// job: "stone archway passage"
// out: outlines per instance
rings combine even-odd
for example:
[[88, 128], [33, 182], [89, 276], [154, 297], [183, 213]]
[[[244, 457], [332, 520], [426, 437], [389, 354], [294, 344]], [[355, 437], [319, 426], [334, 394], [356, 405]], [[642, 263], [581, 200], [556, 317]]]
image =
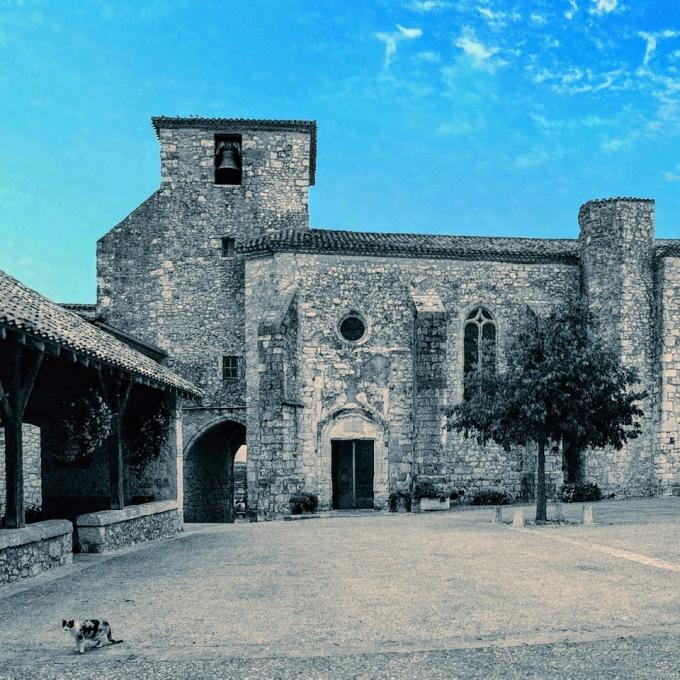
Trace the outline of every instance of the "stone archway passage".
[[235, 517], [234, 508], [234, 458], [238, 450], [246, 441], [246, 429], [242, 424], [231, 421], [223, 421], [208, 430], [195, 441], [185, 456], [184, 465], [184, 522], [233, 522]]

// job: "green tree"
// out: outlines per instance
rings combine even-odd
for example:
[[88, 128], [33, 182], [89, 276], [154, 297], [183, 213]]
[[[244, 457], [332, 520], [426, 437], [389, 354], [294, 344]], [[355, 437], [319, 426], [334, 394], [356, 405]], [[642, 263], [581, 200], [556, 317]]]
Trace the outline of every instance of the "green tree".
[[546, 520], [545, 452], [547, 446], [567, 441], [580, 450], [610, 446], [619, 450], [627, 440], [638, 437], [641, 430], [638, 418], [644, 414], [638, 404], [647, 393], [635, 391], [637, 370], [621, 365], [616, 354], [608, 348], [597, 333], [591, 314], [582, 303], [573, 302], [557, 307], [545, 318], [530, 317], [509, 343], [506, 370], [498, 373], [492, 363], [483, 359], [466, 376], [463, 402], [448, 411], [448, 429], [476, 436], [481, 443], [491, 440], [506, 448], [536, 443], [537, 449], [536, 502], [536, 521]]

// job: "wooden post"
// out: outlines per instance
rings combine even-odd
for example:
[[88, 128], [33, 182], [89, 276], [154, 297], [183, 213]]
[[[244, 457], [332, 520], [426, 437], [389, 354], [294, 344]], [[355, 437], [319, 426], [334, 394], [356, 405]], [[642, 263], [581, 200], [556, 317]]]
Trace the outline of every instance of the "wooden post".
[[3, 348], [3, 360], [0, 369], [0, 416], [5, 428], [5, 464], [6, 486], [6, 504], [5, 523], [8, 528], [21, 528], [25, 526], [25, 513], [23, 464], [22, 419], [44, 355], [42, 351], [29, 350], [21, 345], [8, 342]]
[[108, 443], [109, 453], [110, 509], [123, 509], [125, 504], [124, 485], [122, 437], [122, 424], [132, 384], [130, 380], [126, 380], [120, 373], [106, 376], [99, 370], [99, 376], [102, 389], [102, 394], [111, 412], [110, 433]]

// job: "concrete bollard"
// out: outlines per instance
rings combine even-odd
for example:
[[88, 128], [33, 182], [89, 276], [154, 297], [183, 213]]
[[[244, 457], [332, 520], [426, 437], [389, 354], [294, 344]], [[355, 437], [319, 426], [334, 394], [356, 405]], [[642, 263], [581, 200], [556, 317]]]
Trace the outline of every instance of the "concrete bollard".
[[524, 513], [522, 509], [515, 509], [513, 515], [513, 528], [522, 528], [525, 526]]
[[492, 520], [491, 518], [492, 523], [502, 523], [502, 511], [501, 507], [496, 507], [492, 508]]
[[584, 505], [582, 511], [582, 524], [587, 525], [593, 524], [593, 514], [591, 505]]
[[564, 511], [562, 503], [555, 503], [554, 517], [555, 521], [560, 522], [565, 522]]

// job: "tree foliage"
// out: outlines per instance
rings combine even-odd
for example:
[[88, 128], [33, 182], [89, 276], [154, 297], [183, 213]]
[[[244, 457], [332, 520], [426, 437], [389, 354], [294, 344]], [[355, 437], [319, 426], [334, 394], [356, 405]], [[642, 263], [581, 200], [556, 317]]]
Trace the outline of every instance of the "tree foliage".
[[165, 401], [161, 395], [140, 389], [132, 392], [123, 423], [123, 446], [125, 462], [133, 469], [138, 472], [142, 471], [148, 464], [158, 459], [168, 435], [170, 423], [173, 416]]
[[556, 307], [546, 318], [529, 317], [509, 343], [506, 369], [500, 373], [483, 361], [465, 376], [465, 400], [448, 412], [448, 427], [476, 437], [482, 442], [491, 440], [506, 448], [534, 443], [538, 446], [537, 489], [537, 520], [546, 520], [545, 467], [545, 446], [567, 441], [580, 449], [610, 446], [619, 450], [627, 440], [637, 437], [641, 430], [638, 418], [643, 414], [638, 402], [647, 395], [634, 389], [638, 371], [620, 364], [617, 356], [598, 335], [590, 313], [582, 303], [573, 302]]
[[56, 436], [59, 447], [55, 449], [54, 456], [60, 465], [72, 467], [84, 467], [89, 465], [95, 452], [105, 442], [109, 435], [111, 427], [111, 412], [99, 392], [94, 388], [90, 388], [66, 402], [59, 402], [53, 407]]

